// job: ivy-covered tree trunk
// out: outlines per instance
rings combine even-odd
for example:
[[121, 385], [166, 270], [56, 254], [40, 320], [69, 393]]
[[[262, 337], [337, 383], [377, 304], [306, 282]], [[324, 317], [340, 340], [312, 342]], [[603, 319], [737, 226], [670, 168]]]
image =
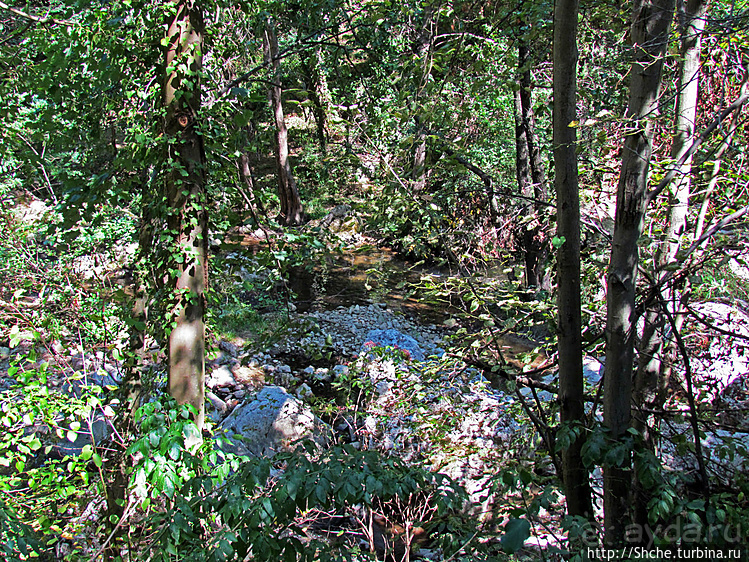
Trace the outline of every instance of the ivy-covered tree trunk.
[[[618, 186], [613, 241], [608, 276], [606, 337], [607, 341], [604, 380], [604, 422], [610, 432], [613, 446], [626, 447], [625, 440], [631, 419], [633, 363], [637, 321], [635, 307], [636, 284], [639, 261], [638, 240], [641, 234], [647, 206], [647, 182], [652, 146], [652, 121], [660, 88], [663, 62], [674, 6], [674, 0], [636, 0], [634, 4], [631, 38], [634, 52], [621, 172]], [[631, 500], [631, 455], [623, 454], [620, 463], [604, 465], [604, 516], [605, 538], [608, 545], [622, 544]]]
[[265, 27], [263, 45], [265, 62], [271, 66], [272, 70], [271, 84], [269, 95], [276, 127], [275, 150], [280, 206], [279, 222], [285, 225], [298, 225], [303, 223], [304, 219], [303, 207], [289, 161], [288, 134], [282, 104], [282, 91], [278, 50], [278, 42], [273, 22], [268, 20]]
[[197, 1], [180, 0], [171, 5], [166, 26], [165, 80], [163, 88], [163, 100], [166, 110], [164, 129], [167, 146], [167, 179], [166, 184], [167, 222], [169, 234], [172, 238], [172, 249], [169, 258], [169, 282], [173, 288], [173, 307], [171, 311], [169, 338], [168, 388], [171, 395], [180, 403], [193, 405], [197, 412], [196, 423], [201, 429], [204, 421], [205, 379], [204, 351], [205, 329], [204, 325], [207, 258], [208, 222], [204, 175], [204, 149], [198, 126], [201, 97], [200, 74], [202, 65], [204, 26], [200, 5]]
[[[559, 397], [561, 422], [569, 426], [580, 425], [584, 419], [580, 266], [580, 220], [578, 175], [576, 151], [576, 129], [571, 126], [576, 114], [577, 24], [578, 0], [557, 0], [554, 13], [553, 80], [553, 133], [555, 180], [555, 188], [557, 195], [557, 236], [565, 240], [559, 247], [557, 258], [558, 270], [558, 313]], [[581, 451], [585, 434], [579, 433], [562, 452], [563, 468], [563, 481], [569, 515], [588, 517], [592, 516], [591, 493], [588, 473], [582, 461]]]

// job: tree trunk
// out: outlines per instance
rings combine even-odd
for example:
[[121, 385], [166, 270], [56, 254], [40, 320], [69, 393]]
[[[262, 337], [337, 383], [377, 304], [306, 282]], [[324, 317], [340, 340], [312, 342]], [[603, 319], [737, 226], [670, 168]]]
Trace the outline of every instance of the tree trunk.
[[256, 212], [255, 207], [263, 215], [265, 215], [265, 210], [261, 199], [256, 192], [256, 188], [249, 157], [246, 153], [241, 153], [238, 159], [238, 169], [240, 178], [248, 190], [246, 191], [240, 187], [240, 193], [257, 226], [260, 227], [260, 222]]
[[415, 121], [415, 141], [412, 172], [413, 187], [415, 192], [422, 192], [426, 189], [427, 181], [427, 173], [426, 164], [427, 148], [426, 135], [420, 119], [416, 116]]
[[168, 383], [169, 392], [179, 403], [192, 405], [196, 411], [196, 423], [201, 429], [204, 421], [205, 381], [204, 348], [205, 332], [204, 326], [208, 228], [207, 205], [204, 183], [204, 151], [197, 120], [201, 102], [200, 75], [202, 63], [204, 24], [199, 4], [188, 0], [178, 0], [175, 12], [166, 23], [167, 41], [165, 66], [167, 70], [163, 91], [163, 101], [166, 108], [165, 137], [170, 140], [167, 150], [168, 174], [166, 188], [168, 211], [168, 232], [173, 238], [170, 262], [175, 304], [170, 317]]
[[[687, 152], [694, 138], [697, 109], [701, 44], [701, 38], [705, 24], [706, 0], [689, 0], [682, 15], [682, 35], [681, 58], [677, 83], [677, 96], [673, 140], [671, 150], [671, 158], [678, 163]], [[674, 304], [672, 314], [678, 315], [680, 296], [673, 289], [666, 287], [662, 298], [654, 299], [647, 314], [638, 355], [638, 367], [634, 383], [634, 399], [637, 407], [652, 410], [660, 408], [665, 397], [666, 378], [670, 372], [668, 366], [675, 357], [675, 348], [668, 344], [666, 333], [666, 321], [661, 307], [663, 302]], [[692, 154], [684, 159], [670, 188], [666, 237], [658, 252], [655, 280], [659, 281], [668, 265], [675, 262], [685, 228], [690, 193]], [[635, 506], [637, 523], [647, 525], [647, 504], [650, 496], [638, 481], [634, 487], [636, 495]], [[646, 415], [635, 416], [633, 426], [641, 432], [650, 447], [654, 447]]]
[[516, 149], [516, 173], [521, 194], [527, 199], [524, 203], [524, 214], [532, 219], [522, 223], [520, 237], [524, 254], [526, 287], [549, 289], [549, 281], [545, 273], [548, 251], [542, 216], [543, 204], [547, 197], [545, 182], [545, 174], [535, 131], [535, 122], [532, 105], [530, 62], [530, 49], [524, 41], [520, 40], [518, 50], [519, 88], [515, 95]]
[[[555, 185], [557, 196], [557, 235], [565, 239], [558, 251], [558, 312], [559, 396], [561, 423], [566, 424], [581, 424], [584, 419], [583, 369], [582, 362], [580, 259], [580, 220], [578, 174], [576, 155], [576, 129], [570, 126], [576, 116], [576, 69], [578, 57], [576, 34], [577, 30], [578, 0], [557, 0], [554, 13], [553, 126]], [[588, 473], [582, 461], [581, 450], [584, 440], [583, 433], [563, 452], [563, 481], [569, 515], [592, 517], [591, 493]]]
[[280, 206], [279, 223], [286, 225], [298, 225], [304, 223], [304, 214], [301, 201], [289, 161], [288, 134], [285, 122], [282, 104], [282, 91], [280, 73], [280, 62], [278, 56], [278, 43], [273, 21], [267, 20], [265, 29], [263, 45], [265, 62], [271, 66], [272, 70], [271, 84], [269, 96], [276, 126], [276, 143], [275, 150]]
[[526, 141], [528, 145], [529, 162], [533, 189], [533, 197], [537, 200], [536, 208], [542, 208], [538, 203], [547, 201], [546, 178], [537, 135], [532, 100], [532, 85], [530, 67], [530, 49], [528, 45], [521, 41], [519, 45], [519, 66], [521, 70], [519, 78], [520, 87], [519, 93], [522, 121], [526, 131]]
[[[675, 0], [636, 0], [631, 33], [634, 52], [627, 115], [628, 119], [617, 198], [613, 241], [608, 276], [606, 336], [607, 340], [604, 382], [604, 420], [614, 444], [624, 439], [630, 426], [631, 412], [634, 345], [636, 338], [635, 296], [639, 252], [637, 243], [640, 236], [647, 205], [647, 182], [652, 146], [652, 120], [660, 87], [663, 62]], [[627, 455], [621, 465], [604, 465], [604, 522], [606, 543], [612, 546], [623, 543], [631, 490], [631, 457]]]
[[[416, 64], [421, 62], [422, 66], [420, 77], [417, 73], [418, 81], [414, 100], [419, 101], [423, 88], [431, 71], [432, 57], [431, 51], [435, 28], [434, 15], [434, 8], [430, 2], [424, 8], [423, 18], [420, 23], [418, 30], [413, 42], [412, 49], [417, 58]], [[413, 189], [417, 192], [423, 192], [426, 188], [428, 171], [426, 166], [427, 158], [427, 133], [421, 118], [417, 115], [414, 120], [414, 146], [413, 163], [411, 172]]]
[[[675, 162], [679, 162], [694, 140], [697, 111], [701, 46], [701, 40], [706, 20], [707, 0], [688, 0], [686, 7], [686, 21], [682, 32], [681, 61], [679, 73], [675, 123], [675, 133], [671, 150], [671, 157]], [[684, 233], [691, 186], [691, 174], [692, 158], [690, 154], [684, 161], [671, 187], [670, 197], [669, 220], [667, 235], [667, 251], [661, 262], [665, 265], [674, 260], [680, 246], [680, 238]]]
[[302, 66], [306, 76], [310, 83], [309, 95], [314, 107], [314, 115], [318, 140], [322, 152], [326, 153], [328, 135], [327, 126], [327, 117], [330, 112], [332, 104], [332, 100], [322, 62], [322, 53], [320, 48], [316, 48], [305, 57], [302, 57]]

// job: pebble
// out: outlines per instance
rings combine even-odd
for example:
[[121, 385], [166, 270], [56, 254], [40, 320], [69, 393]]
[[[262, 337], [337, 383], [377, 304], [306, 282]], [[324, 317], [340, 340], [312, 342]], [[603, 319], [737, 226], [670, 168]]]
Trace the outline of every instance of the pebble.
[[292, 339], [279, 345], [278, 352], [290, 352], [298, 348], [300, 344], [321, 349], [326, 348], [326, 337], [331, 337], [335, 351], [341, 355], [353, 357], [357, 356], [369, 332], [373, 329], [396, 330], [414, 338], [427, 355], [440, 354], [443, 332], [433, 325], [420, 325], [401, 315], [388, 310], [384, 303], [374, 303], [369, 305], [354, 305], [348, 308], [340, 307], [333, 310], [313, 312], [297, 316], [301, 319], [311, 320], [312, 324], [302, 338]]

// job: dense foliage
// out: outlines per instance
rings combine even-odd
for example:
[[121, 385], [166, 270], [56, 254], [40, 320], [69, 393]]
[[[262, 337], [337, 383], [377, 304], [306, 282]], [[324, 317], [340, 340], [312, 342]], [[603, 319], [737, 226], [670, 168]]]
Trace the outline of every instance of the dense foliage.
[[[0, 5], [0, 443], [0, 552], [5, 559], [359, 560], [378, 556], [407, 561], [423, 545], [439, 560], [486, 560], [544, 556], [580, 557], [584, 546], [622, 542], [600, 511], [566, 514], [564, 466], [577, 443], [590, 506], [607, 493], [624, 506], [622, 523], [650, 531], [634, 543], [675, 545], [670, 526], [696, 528], [694, 543], [733, 547], [748, 535], [746, 375], [738, 352], [722, 380], [712, 370], [732, 347], [746, 350], [747, 278], [749, 192], [745, 111], [748, 78], [747, 2], [680, 2], [652, 67], [640, 59], [656, 41], [638, 43], [638, 27], [651, 13], [614, 2], [583, 3], [577, 21], [575, 152], [579, 187], [581, 337], [580, 359], [607, 358], [606, 377], [616, 376], [613, 319], [626, 316], [631, 395], [577, 372], [584, 412], [571, 422], [559, 421], [557, 254], [569, 241], [556, 232], [552, 120], [554, 6], [549, 2], [308, 1], [226, 2], [132, 0], [104, 3], [54, 0]], [[352, 438], [303, 444], [270, 458], [247, 458], [232, 448], [192, 397], [176, 393], [173, 333], [191, 309], [203, 307], [207, 356], [219, 358], [227, 341], [268, 355], [288, 340], [308, 365], [346, 362], [352, 368], [317, 396], [302, 393], [299, 381], [287, 381], [327, 423], [348, 422]], [[321, 345], [309, 343], [310, 321], [294, 313], [294, 281], [305, 269], [328, 272], [341, 254], [363, 252], [362, 240], [390, 247], [419, 265], [442, 269], [398, 288], [449, 317], [447, 354], [418, 363], [404, 349], [372, 345], [358, 357], [342, 357], [331, 338]], [[501, 406], [518, 434], [491, 449], [455, 439], [464, 420], [486, 415], [480, 401], [462, 401], [487, 387], [513, 399]], [[476, 459], [483, 469], [480, 492], [439, 472], [457, 458]], [[634, 146], [643, 169], [642, 201], [627, 207], [626, 179], [616, 185]], [[374, 438], [393, 418], [410, 433], [413, 449], [407, 454]], [[383, 411], [371, 367], [392, 369], [394, 401]], [[642, 101], [628, 77], [657, 67], [652, 98]], [[622, 257], [634, 275], [622, 275], [613, 265], [628, 220], [635, 251]], [[685, 79], [693, 22], [701, 21], [696, 74]], [[681, 124], [689, 81], [699, 82], [689, 132]], [[174, 41], [165, 22], [178, 21], [179, 33], [205, 26], [199, 42]], [[361, 289], [375, 299], [387, 273], [374, 269]], [[208, 279], [197, 291], [174, 283], [203, 267]], [[629, 416], [617, 429], [606, 412], [619, 395]], [[612, 311], [612, 286], [628, 285], [633, 301]], [[559, 539], [534, 547], [524, 541], [543, 526]], [[201, 350], [185, 376], [202, 382], [206, 366]], [[296, 203], [307, 224], [290, 226], [287, 205]], [[621, 474], [619, 489], [600, 479]], [[280, 179], [291, 172], [297, 195]], [[731, 530], [716, 537], [702, 530]]]

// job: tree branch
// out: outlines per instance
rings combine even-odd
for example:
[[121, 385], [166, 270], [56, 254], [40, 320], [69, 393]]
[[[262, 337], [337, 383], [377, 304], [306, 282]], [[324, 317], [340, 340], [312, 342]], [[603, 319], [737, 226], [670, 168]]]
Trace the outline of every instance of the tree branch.
[[31, 21], [43, 24], [72, 25], [76, 23], [69, 20], [61, 20], [48, 16], [42, 17], [36, 16], [10, 6], [0, 0], [0, 8], [8, 11], [16, 15]]
[[[493, 177], [482, 169], [475, 165], [452, 149], [444, 145], [442, 149], [447, 156], [451, 157], [464, 167], [478, 176], [483, 182], [488, 190], [494, 190], [493, 185]], [[501, 190], [496, 193], [513, 198], [525, 200], [544, 206], [555, 208], [556, 205], [547, 201], [543, 201], [535, 198], [522, 195], [523, 194], [510, 193], [504, 190]]]
[[671, 168], [654, 189], [649, 192], [646, 197], [646, 206], [662, 192], [671, 182], [680, 170], [682, 165], [694, 154], [701, 145], [731, 113], [741, 108], [749, 99], [749, 84], [745, 83], [741, 87], [741, 92], [738, 98], [728, 106], [719, 112], [715, 118], [692, 144], [689, 148], [681, 157], [678, 162], [674, 163]]

